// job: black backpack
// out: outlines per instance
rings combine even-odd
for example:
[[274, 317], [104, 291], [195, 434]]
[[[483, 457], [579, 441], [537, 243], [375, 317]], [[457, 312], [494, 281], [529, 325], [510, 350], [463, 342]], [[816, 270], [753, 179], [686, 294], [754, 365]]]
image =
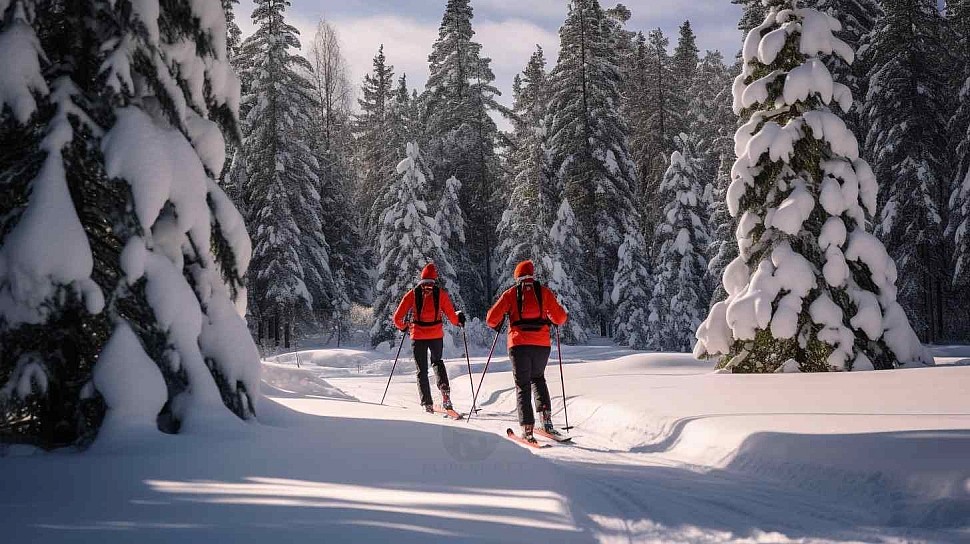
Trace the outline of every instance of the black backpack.
[[545, 327], [552, 325], [552, 322], [546, 318], [543, 306], [542, 286], [538, 280], [532, 280], [534, 294], [539, 308], [539, 317], [533, 318], [524, 318], [523, 315], [523, 290], [523, 282], [519, 282], [516, 286], [516, 298], [518, 314], [518, 319], [511, 322], [511, 327], [515, 327], [527, 332], [536, 332], [541, 330]]
[[440, 312], [440, 287], [436, 285], [432, 288], [432, 293], [434, 308], [435, 321], [428, 322], [420, 321], [424, 302], [424, 295], [421, 285], [414, 287], [415, 305], [415, 318], [413, 323], [419, 326], [434, 326], [442, 324]]

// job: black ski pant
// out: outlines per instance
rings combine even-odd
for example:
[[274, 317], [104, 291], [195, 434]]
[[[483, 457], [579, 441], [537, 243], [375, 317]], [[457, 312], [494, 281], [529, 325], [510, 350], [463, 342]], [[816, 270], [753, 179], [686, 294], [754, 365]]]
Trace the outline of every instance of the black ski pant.
[[443, 339], [434, 339], [430, 340], [414, 340], [412, 344], [414, 360], [417, 368], [417, 380], [421, 405], [433, 405], [433, 400], [431, 395], [428, 371], [429, 371], [429, 351], [431, 365], [434, 369], [437, 381], [436, 385], [442, 394], [450, 394], [450, 388], [446, 368], [442, 359], [443, 345]]
[[535, 420], [530, 392], [534, 389], [535, 399], [535, 409], [540, 412], [551, 409], [551, 403], [549, 391], [544, 374], [551, 351], [551, 347], [522, 345], [510, 348], [509, 353], [513, 368], [513, 376], [515, 381], [519, 422], [522, 425], [535, 425]]

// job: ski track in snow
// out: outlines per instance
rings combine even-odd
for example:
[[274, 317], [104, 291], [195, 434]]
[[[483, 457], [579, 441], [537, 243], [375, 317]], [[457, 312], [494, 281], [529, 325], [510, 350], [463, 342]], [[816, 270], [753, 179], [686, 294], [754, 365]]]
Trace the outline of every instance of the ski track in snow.
[[[0, 488], [18, 490], [0, 501], [0, 522], [14, 542], [231, 542], [304, 541], [421, 542], [444, 537], [450, 541], [505, 542], [970, 542], [970, 468], [959, 468], [970, 452], [970, 411], [956, 399], [948, 403], [942, 382], [970, 384], [965, 352], [940, 352], [952, 366], [905, 371], [935, 387], [925, 399], [930, 415], [903, 402], [895, 411], [880, 406], [831, 404], [827, 434], [813, 438], [820, 411], [809, 412], [790, 391], [791, 413], [750, 414], [742, 403], [717, 414], [706, 383], [729, 388], [731, 376], [716, 375], [686, 355], [644, 355], [602, 346], [567, 349], [567, 393], [575, 443], [537, 451], [524, 448], [504, 438], [505, 427], [516, 428], [513, 390], [507, 356], [493, 360], [481, 391], [480, 412], [468, 422], [427, 415], [417, 406], [413, 363], [403, 354], [383, 407], [378, 405], [392, 363], [384, 354], [346, 350], [310, 351], [297, 358], [289, 354], [273, 358], [265, 365], [260, 425], [248, 425], [242, 434], [153, 436], [118, 450], [43, 455], [16, 448], [0, 459]], [[773, 465], [773, 449], [807, 437], [808, 449], [823, 457], [836, 447], [848, 457], [873, 448], [916, 446], [931, 459], [911, 469], [947, 471], [943, 481], [966, 487], [932, 501], [899, 484], [891, 468], [859, 475], [853, 462], [813, 476], [820, 468], [794, 456], [789, 464]], [[465, 411], [472, 402], [464, 359], [454, 358], [447, 362], [457, 409]], [[547, 374], [558, 426], [563, 424], [560, 382], [555, 350]], [[673, 406], [664, 416], [641, 410], [652, 403]], [[485, 361], [481, 355], [471, 360], [476, 387]], [[890, 384], [893, 372], [866, 374]], [[754, 424], [766, 427], [753, 435], [745, 429]], [[932, 447], [948, 452], [934, 460]], [[708, 443], [725, 441], [724, 452]], [[936, 382], [933, 372], [950, 373]], [[804, 390], [812, 375], [795, 386]], [[915, 433], [928, 424], [932, 432]]]

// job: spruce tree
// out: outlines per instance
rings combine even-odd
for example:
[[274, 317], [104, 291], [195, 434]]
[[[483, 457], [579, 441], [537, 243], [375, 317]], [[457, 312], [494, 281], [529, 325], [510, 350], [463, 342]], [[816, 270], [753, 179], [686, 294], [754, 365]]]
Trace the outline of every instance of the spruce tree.
[[670, 108], [669, 133], [675, 137], [688, 132], [691, 121], [689, 117], [689, 107], [692, 95], [690, 93], [698, 73], [700, 58], [700, 52], [696, 43], [696, 37], [689, 21], [685, 21], [679, 29], [679, 36], [677, 45], [670, 61], [671, 75], [671, 91], [669, 95]]
[[654, 347], [651, 343], [649, 313], [654, 283], [648, 260], [649, 250], [640, 232], [630, 232], [625, 237], [624, 243], [620, 246], [618, 267], [614, 277], [613, 303], [617, 306], [614, 321], [615, 334], [613, 339], [617, 344], [635, 349], [649, 349]]
[[[483, 56], [481, 45], [474, 40], [473, 11], [469, 0], [448, 0], [429, 60], [429, 75], [424, 96], [425, 152], [436, 179], [442, 182], [453, 175], [462, 180], [461, 204], [466, 213], [469, 243], [461, 249], [473, 265], [473, 271], [478, 277], [461, 287], [472, 314], [484, 314], [495, 288], [492, 284], [492, 259], [495, 248], [494, 232], [498, 221], [496, 193], [499, 186], [500, 170], [495, 149], [498, 130], [491, 113], [507, 111], [496, 100], [500, 93], [493, 83], [495, 78], [490, 65], [492, 60]], [[433, 191], [440, 192], [443, 187], [435, 186]]]
[[540, 256], [541, 276], [547, 286], [556, 293], [560, 302], [569, 314], [569, 320], [562, 330], [562, 340], [568, 344], [582, 344], [588, 342], [591, 319], [586, 306], [593, 295], [584, 287], [592, 282], [584, 277], [585, 271], [579, 267], [575, 267], [572, 263], [580, 262], [586, 251], [580, 238], [579, 225], [568, 199], [563, 198], [558, 208], [555, 221], [549, 234], [552, 250]]
[[550, 76], [550, 128], [548, 137], [553, 169], [557, 172], [566, 197], [575, 209], [580, 232], [588, 248], [583, 263], [568, 263], [593, 281], [582, 287], [595, 295], [586, 308], [599, 321], [601, 334], [609, 334], [613, 319], [611, 294], [619, 247], [629, 230], [640, 228], [633, 192], [636, 182], [636, 171], [628, 150], [628, 129], [618, 110], [620, 81], [615, 54], [611, 47], [610, 27], [597, 0], [575, 0], [570, 2], [568, 16], [560, 31], [561, 47], [558, 64]]
[[248, 110], [243, 126], [246, 175], [243, 196], [249, 216], [247, 225], [254, 234], [253, 276], [249, 292], [253, 316], [267, 325], [278, 345], [280, 332], [286, 345], [292, 333], [308, 332], [317, 319], [330, 317], [341, 306], [342, 292], [335, 283], [329, 261], [330, 248], [323, 231], [324, 216], [321, 200], [320, 166], [314, 148], [310, 112], [317, 108], [311, 83], [301, 73], [311, 72], [312, 68], [306, 59], [289, 50], [299, 48], [298, 31], [284, 20], [284, 11], [290, 2], [283, 0], [258, 0], [252, 16], [258, 30], [244, 42], [242, 54], [247, 59], [245, 76], [250, 82], [249, 93], [243, 98]]
[[893, 180], [880, 195], [880, 215], [876, 221], [876, 233], [885, 243], [899, 270], [899, 298], [912, 317], [915, 328], [925, 342], [933, 342], [942, 338], [944, 288], [948, 281], [943, 233], [950, 175], [946, 128], [948, 103], [945, 60], [948, 56], [943, 37], [943, 21], [934, 0], [888, 0], [883, 3], [886, 13], [878, 31], [873, 35], [868, 53], [871, 70], [869, 76], [870, 90], [864, 111], [868, 131], [866, 150], [878, 179]]
[[956, 70], [950, 84], [950, 93], [955, 103], [948, 125], [950, 144], [954, 156], [952, 162], [953, 180], [948, 209], [947, 236], [953, 248], [950, 283], [951, 287], [949, 299], [952, 319], [948, 320], [953, 337], [962, 341], [970, 334], [970, 271], [970, 237], [967, 232], [970, 228], [970, 2], [963, 0], [951, 0], [947, 5], [947, 20], [952, 40], [951, 46]]
[[444, 267], [439, 271], [441, 284], [447, 289], [456, 308], [465, 308], [460, 292], [460, 285], [469, 283], [473, 284], [478, 278], [467, 258], [467, 254], [460, 249], [466, 244], [465, 221], [464, 213], [460, 205], [460, 194], [462, 183], [454, 175], [445, 182], [443, 190], [435, 208], [436, 212], [434, 218], [436, 230], [440, 239], [441, 250], [452, 269]]
[[675, 77], [671, 58], [668, 52], [669, 40], [660, 29], [654, 29], [646, 38], [641, 35], [637, 43], [638, 60], [634, 77], [639, 92], [630, 99], [631, 103], [628, 108], [631, 121], [631, 150], [636, 162], [636, 169], [639, 182], [636, 196], [646, 243], [651, 247], [655, 226], [659, 220], [659, 211], [663, 205], [658, 199], [660, 181], [667, 166], [666, 162], [673, 150], [674, 128], [683, 121], [684, 110], [678, 111], [672, 96], [675, 91]]
[[737, 236], [740, 254], [723, 274], [727, 300], [715, 304], [697, 333], [696, 356], [717, 358], [718, 366], [736, 372], [769, 372], [796, 367], [802, 371], [854, 370], [894, 367], [903, 364], [932, 361], [914, 333], [896, 297], [896, 268], [885, 248], [866, 228], [876, 211], [878, 187], [871, 168], [860, 158], [857, 141], [833, 108], [848, 111], [852, 98], [849, 88], [833, 80], [824, 62], [833, 53], [852, 63], [853, 49], [832, 34], [841, 27], [836, 19], [812, 9], [796, 7], [794, 0], [770, 0], [767, 20], [749, 33], [743, 48], [744, 67], [734, 86], [735, 109], [747, 121], [737, 133], [736, 148], [741, 151], [727, 195], [729, 210], [739, 221]]
[[224, 137], [235, 137], [239, 87], [227, 61], [226, 23], [220, 3], [202, 4], [13, 1], [0, 3], [0, 47], [6, 60], [0, 79], [0, 441], [28, 443], [47, 448], [89, 444], [101, 427], [124, 432], [125, 413], [129, 423], [176, 433], [183, 424], [224, 423], [225, 405], [241, 418], [251, 418], [257, 407], [259, 356], [237, 309], [245, 308], [244, 280], [251, 248], [241, 217], [216, 182], [224, 165]]
[[[384, 194], [393, 177], [399, 151], [395, 147], [396, 142], [387, 141], [392, 128], [390, 112], [394, 101], [393, 82], [394, 67], [386, 63], [383, 44], [373, 60], [373, 71], [365, 76], [358, 101], [359, 107], [355, 125], [356, 143], [356, 163], [358, 167], [358, 207], [365, 212], [362, 229], [364, 236], [372, 240], [377, 245], [377, 234], [380, 228], [379, 219], [384, 209], [377, 204], [380, 196]], [[404, 142], [399, 142], [403, 149]]]
[[724, 140], [731, 140], [736, 124], [737, 118], [731, 110], [730, 90], [732, 77], [719, 52], [708, 51], [700, 62], [693, 79], [685, 93], [689, 98], [686, 114], [687, 128], [686, 133], [693, 144], [698, 178], [704, 186], [711, 185], [716, 176], [720, 160], [719, 156], [724, 146]]
[[662, 215], [663, 220], [657, 227], [655, 238], [658, 247], [654, 262], [655, 285], [651, 298], [649, 315], [650, 327], [649, 344], [656, 350], [681, 352], [690, 351], [695, 341], [694, 332], [703, 320], [710, 298], [707, 277], [707, 260], [705, 256], [709, 242], [706, 215], [708, 206], [704, 199], [704, 185], [699, 179], [699, 161], [695, 159], [691, 143], [683, 136], [680, 141], [684, 152], [676, 151], [672, 154], [669, 167], [660, 186], [662, 200], [666, 202]]
[[401, 298], [414, 284], [424, 266], [431, 262], [435, 263], [443, 278], [454, 277], [455, 272], [444, 252], [437, 226], [427, 204], [431, 174], [422, 157], [417, 144], [409, 143], [406, 149], [406, 158], [399, 163], [396, 169], [398, 176], [388, 189], [390, 205], [382, 213], [380, 223], [379, 263], [373, 310], [374, 322], [370, 332], [372, 345], [376, 346], [395, 337], [396, 331], [391, 318]]

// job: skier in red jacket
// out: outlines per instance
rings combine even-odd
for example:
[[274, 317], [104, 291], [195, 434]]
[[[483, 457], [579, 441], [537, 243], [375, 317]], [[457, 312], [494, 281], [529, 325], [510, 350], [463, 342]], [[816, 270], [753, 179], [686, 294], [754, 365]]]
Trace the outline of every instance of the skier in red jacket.
[[446, 368], [442, 359], [444, 333], [442, 316], [446, 316], [453, 325], [464, 327], [466, 318], [463, 312], [456, 312], [447, 291], [437, 285], [438, 273], [434, 263], [429, 263], [422, 271], [420, 281], [416, 287], [405, 294], [393, 317], [396, 327], [403, 332], [408, 327], [407, 316], [411, 314], [410, 331], [414, 359], [417, 367], [417, 378], [421, 405], [430, 413], [434, 412], [428, 373], [429, 361], [428, 354], [437, 379], [437, 386], [442, 396], [442, 407], [446, 410], [454, 409], [450, 400], [450, 387]]
[[550, 396], [544, 373], [551, 352], [550, 325], [560, 326], [568, 320], [568, 314], [558, 301], [555, 293], [541, 285], [534, 277], [535, 272], [533, 262], [528, 260], [517, 264], [514, 273], [516, 285], [503, 293], [487, 314], [486, 321], [489, 327], [499, 330], [507, 314], [511, 320], [508, 338], [509, 355], [512, 363], [516, 390], [519, 422], [522, 427], [523, 438], [531, 442], [535, 442], [533, 435], [535, 421], [530, 390], [534, 388], [536, 404], [535, 408], [542, 416], [543, 429], [549, 434], [559, 435], [552, 422]]

